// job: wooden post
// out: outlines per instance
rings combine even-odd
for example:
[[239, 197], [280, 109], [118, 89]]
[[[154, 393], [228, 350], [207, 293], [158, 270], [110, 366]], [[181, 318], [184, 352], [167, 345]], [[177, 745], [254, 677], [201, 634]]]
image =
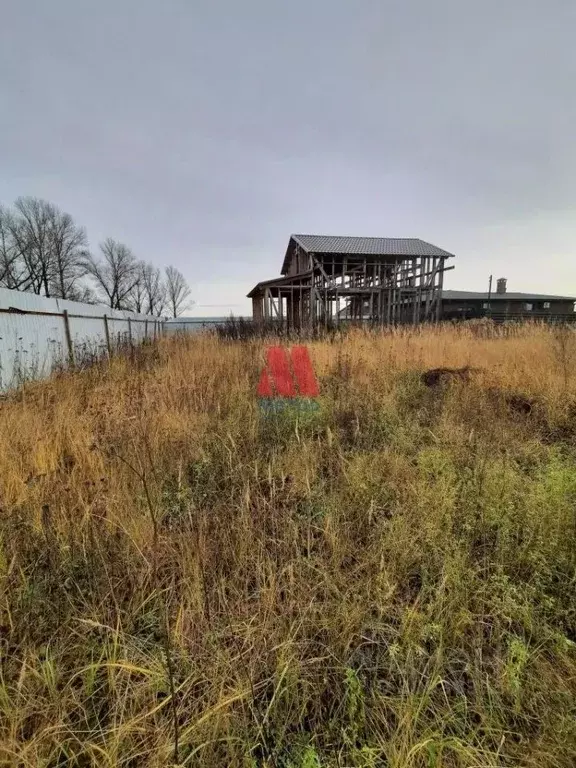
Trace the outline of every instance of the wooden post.
[[326, 272], [324, 275], [324, 299], [323, 303], [324, 319], [324, 326], [326, 330], [328, 327], [328, 296], [327, 281]]
[[[365, 290], [367, 286], [367, 260], [368, 259], [364, 258], [363, 265], [363, 275], [360, 279], [362, 283], [362, 288]], [[364, 322], [364, 301], [365, 295], [363, 292], [360, 297], [360, 321], [362, 325]]]
[[270, 289], [266, 287], [265, 291], [264, 304], [264, 318], [266, 322], [270, 320], [272, 311], [271, 306]]
[[134, 346], [133, 345], [132, 340], [132, 330], [131, 321], [130, 317], [127, 318], [128, 324], [128, 336], [130, 347]]
[[417, 300], [418, 294], [416, 282], [417, 264], [416, 257], [412, 261], [412, 271], [411, 286], [413, 289], [411, 296], [413, 307], [412, 306], [413, 312], [412, 323], [417, 326], [418, 322], [418, 304]]
[[73, 344], [70, 327], [70, 322], [67, 309], [63, 311], [63, 316], [65, 332], [66, 339], [68, 351], [68, 358], [69, 364], [72, 368], [75, 367], [75, 357]]
[[431, 290], [430, 267], [430, 259], [427, 257], [425, 260], [425, 270], [426, 278], [425, 285], [426, 295], [424, 311], [424, 317], [426, 322], [429, 322], [430, 317], [430, 300]]
[[252, 298], [253, 315], [253, 319], [255, 323], [262, 323], [263, 317], [263, 300], [261, 295], [259, 296], [257, 295]]
[[439, 267], [438, 284], [436, 290], [437, 297], [436, 314], [436, 322], [440, 322], [442, 318], [442, 301], [443, 285], [444, 263], [444, 258], [440, 258], [439, 263]]
[[380, 289], [379, 296], [379, 305], [380, 325], [383, 327], [385, 323], [385, 313], [384, 315], [385, 299], [384, 289], [386, 274], [386, 266], [381, 264], [380, 263], [378, 270], [378, 280]]
[[144, 328], [145, 332], [144, 335], [144, 339], [147, 340], [148, 324], [148, 319], [145, 319], [145, 324]]
[[421, 322], [424, 318], [425, 313], [424, 311], [425, 307], [424, 305], [425, 295], [424, 290], [425, 292], [426, 279], [425, 275], [426, 271], [425, 258], [421, 256], [420, 261], [420, 275], [419, 282], [418, 305], [419, 306], [418, 313], [418, 322]]
[[111, 353], [111, 349], [109, 329], [108, 320], [108, 316], [105, 314], [103, 317], [104, 323], [104, 327], [106, 343], [108, 354], [110, 357]]

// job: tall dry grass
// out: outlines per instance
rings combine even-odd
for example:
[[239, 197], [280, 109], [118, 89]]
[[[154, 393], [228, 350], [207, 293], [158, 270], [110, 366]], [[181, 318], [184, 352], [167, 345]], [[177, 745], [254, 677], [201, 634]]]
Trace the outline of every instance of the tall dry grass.
[[[576, 603], [575, 594], [576, 472], [576, 353], [573, 333], [532, 326], [494, 333], [480, 327], [435, 328], [380, 334], [358, 332], [309, 345], [321, 388], [319, 411], [260, 414], [255, 394], [266, 342], [228, 343], [207, 337], [167, 340], [134, 356], [26, 387], [0, 405], [0, 764], [21, 768], [67, 766], [292, 766], [391, 766], [395, 768], [568, 767], [576, 764]], [[435, 392], [422, 387], [418, 372], [439, 365], [478, 367], [471, 382]], [[536, 401], [531, 415], [516, 413], [507, 406], [507, 391]]]

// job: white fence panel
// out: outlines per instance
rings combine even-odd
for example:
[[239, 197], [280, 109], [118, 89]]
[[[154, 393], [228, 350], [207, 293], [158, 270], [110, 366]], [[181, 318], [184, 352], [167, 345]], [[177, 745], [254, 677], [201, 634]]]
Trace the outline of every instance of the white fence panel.
[[75, 357], [80, 361], [84, 354], [106, 354], [108, 346], [106, 332], [106, 322], [112, 348], [120, 342], [128, 343], [131, 338], [134, 343], [160, 335], [163, 321], [158, 318], [124, 311], [114, 310], [104, 305], [93, 305], [58, 299], [51, 299], [33, 294], [0, 288], [0, 391], [18, 385], [24, 379], [46, 377], [55, 367], [70, 359], [64, 312], [68, 312], [68, 325]]
[[66, 359], [67, 348], [63, 318], [58, 316], [50, 316], [3, 313], [0, 316], [0, 388], [5, 389], [19, 384], [24, 377], [40, 378], [49, 374], [54, 366]]

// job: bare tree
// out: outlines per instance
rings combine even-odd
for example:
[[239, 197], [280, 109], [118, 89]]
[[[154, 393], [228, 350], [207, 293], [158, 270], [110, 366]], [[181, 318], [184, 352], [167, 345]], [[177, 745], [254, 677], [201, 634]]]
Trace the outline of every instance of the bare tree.
[[30, 286], [30, 279], [20, 251], [13, 234], [15, 226], [13, 214], [4, 207], [0, 206], [0, 285], [13, 290], [27, 290]]
[[[0, 206], [0, 285], [17, 290], [30, 290], [37, 294], [86, 302], [104, 300], [111, 308], [132, 310], [158, 316], [169, 311], [176, 317], [190, 307], [190, 290], [182, 274], [173, 267], [167, 267], [164, 277], [160, 269], [148, 263], [138, 262], [127, 246], [111, 238], [101, 243], [99, 256], [90, 255], [85, 229], [77, 225], [70, 214], [63, 212], [55, 205], [39, 198], [21, 197], [16, 200], [13, 211]], [[87, 276], [91, 278], [94, 289], [82, 280]]]
[[166, 268], [166, 282], [167, 302], [171, 313], [174, 318], [178, 316], [191, 306], [190, 296], [191, 292], [189, 287], [184, 277], [176, 268], [170, 266]]
[[19, 252], [19, 258], [23, 261], [28, 278], [30, 288], [37, 294], [44, 293], [48, 298], [51, 294], [51, 280], [53, 269], [52, 224], [55, 212], [54, 206], [43, 200], [31, 197], [17, 198], [14, 205], [16, 212], [11, 219], [11, 234], [15, 245]]
[[99, 247], [102, 254], [102, 259], [97, 259], [91, 255], [85, 260], [86, 271], [91, 275], [101, 293], [112, 309], [126, 309], [130, 307], [130, 295], [138, 280], [138, 264], [131, 250], [125, 245], [108, 237]]
[[83, 284], [76, 284], [67, 298], [74, 301], [90, 304], [96, 304], [100, 302], [95, 291], [89, 285]]
[[3, 211], [0, 238], [0, 260], [3, 265], [0, 269], [0, 280], [9, 287], [62, 298], [72, 298], [76, 292], [75, 286], [85, 273], [84, 264], [87, 252], [87, 240], [85, 230], [75, 224], [71, 216], [45, 200], [30, 197], [16, 199], [14, 212]]
[[129, 309], [135, 312], [140, 313], [144, 312], [146, 298], [144, 282], [144, 272], [146, 265], [143, 261], [137, 261], [135, 269], [135, 281], [127, 297], [127, 305]]
[[143, 264], [143, 279], [146, 301], [146, 313], [151, 315], [160, 316], [164, 313], [167, 305], [167, 292], [166, 287], [162, 279], [162, 275], [160, 269], [150, 264]]
[[166, 306], [166, 290], [160, 270], [152, 265], [143, 261], [135, 261], [132, 285], [123, 303], [123, 308], [127, 308], [135, 312], [161, 316]]
[[85, 229], [76, 225], [70, 215], [53, 207], [51, 214], [51, 239], [52, 259], [50, 280], [51, 290], [51, 295], [66, 299], [72, 299], [85, 289], [78, 286], [79, 280], [86, 275], [86, 260], [89, 254]]

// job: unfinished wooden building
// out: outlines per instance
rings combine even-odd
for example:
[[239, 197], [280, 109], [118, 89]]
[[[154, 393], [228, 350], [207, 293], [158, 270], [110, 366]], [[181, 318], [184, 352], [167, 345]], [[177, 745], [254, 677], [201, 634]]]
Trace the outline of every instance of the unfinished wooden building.
[[273, 322], [296, 328], [333, 324], [345, 321], [364, 322], [374, 324], [416, 324], [440, 319], [443, 278], [444, 272], [453, 268], [445, 264], [452, 254], [422, 240], [410, 238], [401, 239], [304, 235], [291, 235], [279, 278], [258, 283], [248, 294], [253, 303], [253, 319], [258, 322]]

